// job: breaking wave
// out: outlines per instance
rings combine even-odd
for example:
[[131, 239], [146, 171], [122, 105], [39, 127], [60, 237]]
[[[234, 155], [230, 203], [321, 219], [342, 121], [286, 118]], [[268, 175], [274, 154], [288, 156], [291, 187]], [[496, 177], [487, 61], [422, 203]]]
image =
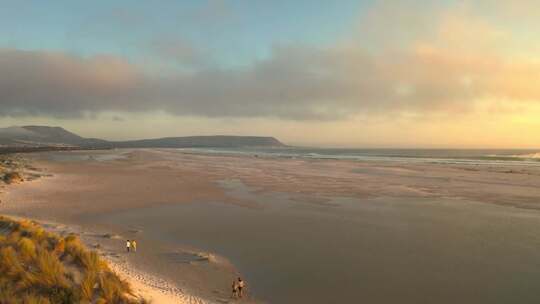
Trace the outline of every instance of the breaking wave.
[[536, 153], [523, 154], [519, 155], [513, 155], [512, 157], [527, 159], [540, 159], [540, 152], [536, 152]]

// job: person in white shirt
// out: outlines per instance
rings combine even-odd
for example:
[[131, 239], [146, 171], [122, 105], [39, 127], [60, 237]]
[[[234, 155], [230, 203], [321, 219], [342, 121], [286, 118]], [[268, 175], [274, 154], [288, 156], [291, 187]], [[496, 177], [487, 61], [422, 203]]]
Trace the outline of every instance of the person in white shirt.
[[126, 251], [129, 252], [130, 252], [131, 243], [130, 240], [127, 240], [126, 243]]
[[242, 298], [244, 293], [245, 287], [245, 283], [239, 276], [237, 284], [238, 286], [238, 293], [240, 298]]

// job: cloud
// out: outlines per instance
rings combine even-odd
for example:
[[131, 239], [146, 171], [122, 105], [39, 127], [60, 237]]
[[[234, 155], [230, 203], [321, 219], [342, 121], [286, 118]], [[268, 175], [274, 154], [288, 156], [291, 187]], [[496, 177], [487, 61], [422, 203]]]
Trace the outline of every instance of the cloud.
[[[310, 47], [299, 45], [276, 46], [268, 58], [255, 62], [249, 66], [226, 69], [213, 65], [198, 64], [196, 69], [157, 75], [118, 57], [104, 56], [85, 58], [64, 53], [7, 49], [0, 49], [0, 116], [47, 115], [58, 117], [75, 117], [109, 111], [116, 112], [136, 112], [159, 111], [181, 116], [230, 117], [267, 117], [291, 120], [337, 120], [361, 114], [381, 115], [407, 113], [426, 115], [433, 113], [455, 114], [466, 111], [473, 111], [480, 101], [484, 105], [487, 99], [498, 105], [503, 100], [518, 103], [522, 101], [540, 101], [540, 65], [526, 58], [516, 59], [501, 51], [504, 45], [512, 42], [512, 29], [495, 24], [488, 18], [478, 18], [476, 9], [468, 5], [429, 8], [432, 14], [414, 7], [401, 7], [397, 10], [381, 5], [364, 14], [359, 30], [349, 41], [329, 47]], [[156, 45], [160, 52], [187, 62], [203, 62], [201, 54], [184, 42], [171, 45]]]
[[101, 56], [85, 59], [60, 53], [6, 49], [0, 49], [0, 98], [2, 105], [0, 109], [0, 114], [5, 115], [49, 114], [57, 116], [68, 116], [79, 115], [86, 111], [92, 112], [104, 110], [111, 106], [117, 108], [133, 104], [125, 94], [134, 90], [141, 82], [141, 77], [134, 67], [117, 57]]
[[437, 111], [459, 111], [471, 107], [474, 101], [481, 98], [540, 99], [540, 90], [535, 81], [540, 75], [540, 67], [523, 63], [508, 63], [497, 58], [471, 56], [463, 58], [444, 51], [424, 46], [414, 51], [373, 56], [356, 49], [317, 49], [296, 47], [276, 48], [270, 59], [258, 62], [249, 68], [232, 70], [210, 69], [191, 73], [162, 76], [150, 76], [119, 58], [99, 57], [84, 59], [63, 54], [5, 50], [0, 51], [0, 95], [1, 102], [0, 115], [46, 114], [54, 116], [80, 116], [87, 112], [116, 111], [122, 112], [163, 111], [179, 115], [196, 115], [212, 117], [275, 117], [287, 119], [340, 119], [356, 113], [372, 113], [410, 111], [428, 112]]

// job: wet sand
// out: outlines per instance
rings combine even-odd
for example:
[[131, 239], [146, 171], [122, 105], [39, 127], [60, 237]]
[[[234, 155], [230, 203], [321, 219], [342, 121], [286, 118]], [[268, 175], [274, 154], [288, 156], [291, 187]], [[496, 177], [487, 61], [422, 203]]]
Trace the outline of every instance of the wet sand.
[[[526, 270], [540, 263], [533, 253], [539, 251], [538, 234], [531, 232], [540, 227], [538, 210], [540, 206], [540, 171], [536, 168], [336, 161], [332, 160], [268, 159], [253, 157], [185, 154], [174, 150], [99, 151], [97, 152], [60, 152], [31, 155], [36, 166], [43, 168], [53, 176], [12, 187], [2, 197], [0, 212], [79, 226], [82, 230], [118, 234], [122, 239], [108, 241], [121, 253], [126, 239], [137, 238], [140, 252], [124, 256], [132, 269], [163, 278], [189, 294], [214, 302], [228, 302], [231, 280], [241, 273], [246, 276], [253, 297], [275, 303], [327, 303], [331, 301], [369, 300], [373, 303], [416, 303], [442, 297], [438, 302], [495, 303], [496, 296], [502, 299], [511, 294], [520, 295], [525, 304], [536, 300], [527, 283], [540, 279], [538, 271]], [[504, 280], [491, 279], [500, 275], [513, 280], [505, 291]], [[498, 292], [489, 293], [490, 284], [479, 283], [489, 279]], [[461, 291], [461, 297], [448, 298]], [[418, 291], [422, 286], [431, 290]], [[521, 260], [518, 264], [509, 257]]]

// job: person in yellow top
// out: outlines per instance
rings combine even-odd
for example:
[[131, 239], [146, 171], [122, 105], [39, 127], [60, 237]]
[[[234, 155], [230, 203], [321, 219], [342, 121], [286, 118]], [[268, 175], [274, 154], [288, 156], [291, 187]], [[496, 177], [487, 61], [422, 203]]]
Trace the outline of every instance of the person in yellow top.
[[137, 251], [137, 242], [134, 240], [132, 240], [131, 242], [131, 246], [134, 253], [135, 252]]

